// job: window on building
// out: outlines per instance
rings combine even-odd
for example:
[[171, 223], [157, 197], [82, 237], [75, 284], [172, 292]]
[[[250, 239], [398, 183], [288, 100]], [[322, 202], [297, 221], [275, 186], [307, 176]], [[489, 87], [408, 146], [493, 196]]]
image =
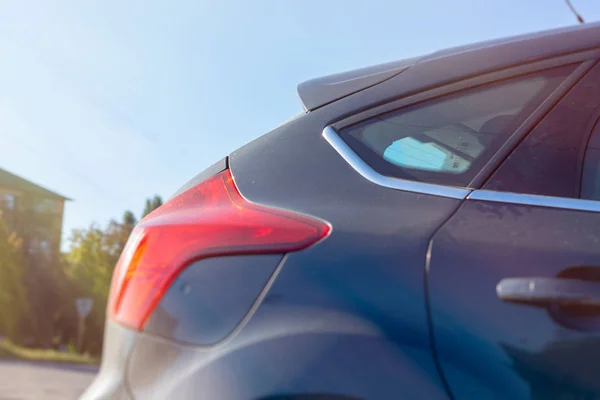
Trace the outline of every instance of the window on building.
[[57, 208], [56, 202], [54, 199], [44, 198], [36, 201], [35, 206], [35, 211], [41, 213], [55, 213]]
[[5, 193], [4, 196], [4, 204], [6, 209], [10, 210], [14, 210], [16, 207], [16, 197], [14, 194], [10, 193]]
[[39, 244], [41, 252], [47, 257], [50, 257], [51, 253], [51, 246], [49, 241], [47, 240], [41, 240]]

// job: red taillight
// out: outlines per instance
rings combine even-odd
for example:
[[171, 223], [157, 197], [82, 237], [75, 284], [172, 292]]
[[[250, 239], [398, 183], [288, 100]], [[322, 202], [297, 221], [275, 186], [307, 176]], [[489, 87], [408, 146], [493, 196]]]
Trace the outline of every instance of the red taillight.
[[308, 247], [328, 235], [330, 228], [326, 223], [301, 215], [248, 202], [238, 192], [228, 169], [172, 199], [143, 219], [134, 229], [115, 269], [112, 280], [108, 311], [110, 317], [120, 323], [140, 330], [149, 315], [180, 271], [190, 263], [199, 259], [221, 255], [282, 253], [299, 250]]

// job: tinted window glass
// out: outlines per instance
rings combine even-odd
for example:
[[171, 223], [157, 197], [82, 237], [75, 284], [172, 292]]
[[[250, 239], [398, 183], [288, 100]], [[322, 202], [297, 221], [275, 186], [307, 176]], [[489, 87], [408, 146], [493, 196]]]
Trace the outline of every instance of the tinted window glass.
[[579, 197], [582, 158], [592, 123], [600, 106], [600, 66], [595, 66], [530, 133], [498, 169], [484, 186], [485, 189], [563, 197]]
[[460, 186], [467, 186], [478, 171], [498, 149], [508, 137], [539, 105], [574, 68], [563, 67], [478, 87], [375, 117], [342, 130], [341, 136], [361, 158], [377, 171], [385, 175], [426, 182]]
[[582, 198], [594, 200], [600, 200], [600, 122], [597, 120], [586, 150], [582, 180], [581, 195]]

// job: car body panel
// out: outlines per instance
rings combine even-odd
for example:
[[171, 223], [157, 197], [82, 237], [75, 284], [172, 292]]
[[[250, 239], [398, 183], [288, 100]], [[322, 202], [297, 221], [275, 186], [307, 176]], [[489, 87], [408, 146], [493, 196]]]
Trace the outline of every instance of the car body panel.
[[[252, 399], [278, 395], [324, 394], [366, 399], [396, 399], [401, 392], [407, 398], [418, 398], [423, 394], [432, 399], [447, 399], [446, 392], [438, 377], [429, 346], [427, 333], [421, 331], [422, 304], [416, 300], [414, 289], [406, 288], [399, 271], [397, 281], [391, 271], [377, 271], [377, 265], [373, 265], [374, 275], [364, 263], [336, 259], [344, 240], [327, 240], [307, 251], [288, 255], [272, 286], [252, 317], [233, 336], [213, 347], [184, 346], [147, 335], [137, 341], [129, 365], [128, 381], [136, 398], [189, 398], [200, 393], [207, 398], [232, 399]], [[372, 283], [389, 282], [376, 295], [371, 291]]]
[[[426, 392], [430, 398], [446, 398], [446, 393], [437, 371], [430, 345], [424, 290], [424, 263], [429, 237], [458, 207], [460, 200], [407, 192], [382, 187], [365, 180], [319, 135], [331, 116], [320, 109], [294, 120], [233, 153], [229, 163], [236, 185], [247, 200], [269, 206], [291, 209], [329, 222], [334, 228], [327, 239], [303, 251], [288, 254], [271, 287], [251, 318], [232, 336], [210, 348], [169, 343], [165, 346], [158, 346], [159, 339], [144, 334], [145, 340], [137, 342], [132, 356], [129, 381], [137, 397], [148, 398], [147, 379], [152, 379], [161, 390], [159, 398], [177, 397], [192, 393], [218, 393], [219, 398], [238, 398], [246, 390], [249, 398], [279, 394], [321, 393], [369, 398], [396, 398], [400, 392], [415, 396]], [[212, 384], [232, 375], [244, 389], [225, 388]], [[170, 349], [178, 356], [158, 356], [153, 363], [147, 357], [163, 348]], [[340, 375], [340, 368], [352, 364], [355, 385], [348, 385], [350, 370]], [[365, 384], [359, 382], [361, 377], [372, 376]], [[259, 379], [261, 371], [267, 376], [280, 378]], [[184, 375], [177, 371], [188, 365]], [[290, 157], [290, 153], [309, 157]]]
[[[593, 283], [600, 280], [600, 203], [576, 198], [579, 182], [577, 170], [581, 171], [587, 138], [597, 116], [598, 107], [596, 103], [599, 67], [595, 66], [578, 82], [517, 147], [501, 166], [484, 187], [518, 183], [517, 193], [476, 189], [433, 238], [430, 247], [427, 278], [433, 337], [440, 368], [455, 400], [496, 398], [527, 399], [596, 398], [600, 396], [600, 387], [594, 365], [600, 353], [600, 313], [578, 310], [576, 315], [554, 303], [515, 304], [502, 301], [497, 292], [502, 279], [561, 278], [571, 277]], [[563, 197], [555, 197], [557, 183], [565, 188]], [[535, 283], [529, 283], [529, 290], [536, 290]]]
[[126, 380], [126, 365], [134, 344], [138, 338], [138, 332], [132, 330], [117, 324], [111, 321], [107, 321], [105, 327], [102, 359], [99, 372], [90, 386], [80, 398], [82, 400], [131, 400], [132, 398]]
[[417, 62], [419, 58], [413, 58], [374, 66], [318, 78], [299, 84], [297, 89], [305, 110], [310, 111], [337, 100], [385, 81], [399, 74]]
[[524, 277], [554, 277], [570, 266], [600, 266], [600, 213], [488, 201], [468, 200], [433, 238], [428, 275], [428, 285], [434, 336], [440, 364], [455, 399], [490, 398], [531, 399], [567, 398], [595, 398], [600, 396], [600, 386], [597, 377], [597, 360], [600, 353], [600, 316], [596, 317], [598, 330], [585, 332], [560, 325], [546, 309], [501, 302], [496, 293], [496, 287], [503, 278]]
[[272, 309], [266, 314], [259, 310], [239, 334], [226, 343], [210, 349], [190, 348], [149, 336], [141, 336], [131, 357], [128, 379], [133, 388], [134, 398], [149, 399], [191, 398], [230, 399], [256, 399], [279, 396], [296, 396], [321, 394], [323, 399], [335, 396], [343, 396], [355, 399], [397, 399], [400, 394], [407, 398], [419, 398], [424, 394], [430, 399], [447, 399], [446, 391], [425, 371], [419, 361], [424, 356], [416, 350], [408, 351], [399, 348], [378, 335], [376, 328], [350, 315], [286, 308], [275, 314]]
[[237, 327], [259, 299], [282, 258], [283, 254], [263, 254], [257, 255], [215, 257], [197, 261], [186, 267], [177, 277], [160, 301], [144, 326], [143, 331], [175, 340], [186, 344], [207, 346], [221, 341]]
[[191, 188], [211, 177], [224, 170], [227, 168], [227, 159], [228, 158], [224, 157], [207, 168], [200, 173], [195, 176], [179, 188], [171, 197], [171, 199]]

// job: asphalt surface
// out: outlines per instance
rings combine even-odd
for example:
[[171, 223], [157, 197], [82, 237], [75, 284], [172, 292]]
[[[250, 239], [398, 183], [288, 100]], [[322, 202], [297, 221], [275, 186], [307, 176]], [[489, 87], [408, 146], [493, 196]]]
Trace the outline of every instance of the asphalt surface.
[[7, 360], [0, 360], [0, 400], [24, 400], [35, 399], [54, 400], [77, 399], [92, 381], [97, 371], [95, 367], [28, 362]]

